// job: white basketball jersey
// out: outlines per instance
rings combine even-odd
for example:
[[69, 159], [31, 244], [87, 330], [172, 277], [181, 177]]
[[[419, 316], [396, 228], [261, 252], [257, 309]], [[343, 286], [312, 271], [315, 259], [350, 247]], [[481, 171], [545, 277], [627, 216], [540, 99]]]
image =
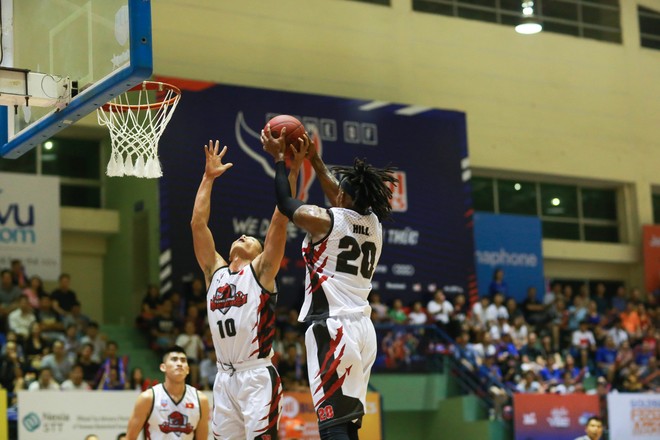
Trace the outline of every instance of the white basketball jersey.
[[187, 385], [185, 393], [182, 399], [178, 402], [174, 402], [161, 383], [151, 387], [153, 394], [153, 403], [151, 412], [144, 427], [145, 439], [150, 440], [179, 440], [194, 439], [195, 435], [195, 430], [200, 420], [201, 414], [200, 401], [195, 388]]
[[311, 243], [311, 238], [308, 233], [303, 242], [302, 252], [306, 265], [305, 296], [299, 319], [303, 321], [355, 313], [361, 313], [369, 317], [371, 310], [367, 298], [371, 290], [371, 280], [381, 254], [382, 246], [382, 226], [374, 213], [363, 215], [349, 209], [331, 207], [328, 211], [332, 221], [331, 229], [328, 235], [317, 243]]
[[207, 315], [218, 362], [224, 364], [233, 364], [255, 359], [270, 357], [275, 333], [275, 319], [276, 293], [271, 293], [260, 285], [251, 264], [246, 266], [238, 272], [230, 272], [228, 265], [218, 269], [213, 275], [207, 294]]

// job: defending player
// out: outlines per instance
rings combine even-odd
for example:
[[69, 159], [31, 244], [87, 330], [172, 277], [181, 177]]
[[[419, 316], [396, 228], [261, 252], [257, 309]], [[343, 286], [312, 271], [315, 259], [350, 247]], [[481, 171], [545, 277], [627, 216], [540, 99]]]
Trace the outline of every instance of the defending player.
[[185, 382], [189, 369], [184, 349], [177, 346], [173, 346], [165, 351], [160, 369], [165, 375], [164, 383], [155, 385], [140, 394], [137, 400], [132, 414], [129, 420], [126, 437], [129, 440], [136, 440], [142, 430], [146, 439], [157, 440], [206, 440], [208, 436], [208, 425], [209, 405], [206, 396]]
[[318, 176], [325, 194], [334, 207], [329, 209], [308, 205], [292, 198], [285, 172], [283, 135], [274, 139], [268, 125], [261, 135], [262, 146], [275, 158], [276, 175], [275, 180], [278, 208], [298, 226], [308, 232], [301, 247], [306, 266], [305, 296], [299, 319], [312, 323], [305, 335], [310, 386], [318, 420], [321, 439], [357, 439], [366, 402], [366, 395], [370, 372], [376, 356], [376, 334], [370, 318], [370, 308], [367, 297], [371, 289], [371, 280], [381, 253], [382, 243], [382, 227], [380, 222], [390, 216], [392, 191], [387, 183], [397, 183], [391, 168], [377, 169], [356, 158], [353, 166], [335, 168], [341, 178], [339, 182], [325, 165], [306, 135], [303, 142], [309, 150], [308, 156]]
[[[191, 224], [196, 258], [204, 274], [207, 288], [207, 312], [218, 363], [218, 372], [214, 385], [214, 403], [212, 429], [215, 439], [276, 439], [281, 406], [281, 382], [278, 374], [271, 362], [273, 341], [275, 333], [276, 278], [284, 254], [288, 219], [275, 208], [263, 247], [259, 239], [242, 235], [231, 245], [228, 261], [216, 252], [214, 238], [208, 226], [211, 192], [214, 181], [234, 164], [221, 162], [227, 150], [225, 146], [219, 153], [219, 143], [210, 141], [206, 149], [206, 167], [195, 201]], [[291, 178], [294, 185], [306, 150], [295, 152], [291, 167]]]

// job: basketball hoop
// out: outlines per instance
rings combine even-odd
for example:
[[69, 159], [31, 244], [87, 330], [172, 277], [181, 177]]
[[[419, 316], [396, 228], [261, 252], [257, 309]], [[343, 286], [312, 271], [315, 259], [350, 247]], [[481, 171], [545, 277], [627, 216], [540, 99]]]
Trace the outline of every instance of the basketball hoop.
[[177, 105], [181, 95], [180, 89], [172, 85], [160, 82], [144, 81], [139, 85], [116, 97], [101, 107], [97, 109], [98, 124], [107, 126], [110, 132], [112, 149], [106, 172], [107, 176], [134, 176], [144, 178], [157, 178], [163, 176], [158, 156], [158, 143]]

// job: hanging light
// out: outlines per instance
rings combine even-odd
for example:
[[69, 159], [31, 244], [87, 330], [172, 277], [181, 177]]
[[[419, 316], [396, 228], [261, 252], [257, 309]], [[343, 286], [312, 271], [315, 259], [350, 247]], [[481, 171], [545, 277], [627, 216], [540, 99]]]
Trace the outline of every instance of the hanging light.
[[521, 5], [522, 9], [522, 18], [519, 24], [514, 28], [517, 33], [528, 35], [535, 34], [542, 31], [542, 26], [539, 20], [535, 17], [534, 12], [534, 2], [530, 0], [531, 1], [523, 1]]

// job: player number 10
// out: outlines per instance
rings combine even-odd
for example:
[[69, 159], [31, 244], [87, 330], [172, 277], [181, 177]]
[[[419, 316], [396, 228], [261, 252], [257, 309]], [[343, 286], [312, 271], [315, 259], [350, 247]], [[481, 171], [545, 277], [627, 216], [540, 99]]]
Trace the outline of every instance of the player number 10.
[[217, 324], [219, 332], [221, 338], [232, 337], [236, 335], [236, 331], [234, 319], [230, 318], [225, 320], [217, 320]]

